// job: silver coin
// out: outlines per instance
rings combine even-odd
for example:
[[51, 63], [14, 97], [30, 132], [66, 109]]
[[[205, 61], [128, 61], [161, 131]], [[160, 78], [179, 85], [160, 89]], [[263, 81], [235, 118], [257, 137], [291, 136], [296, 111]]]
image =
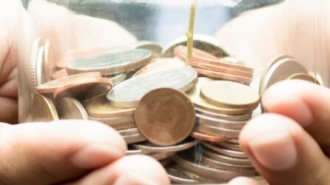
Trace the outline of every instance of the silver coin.
[[176, 154], [176, 152], [166, 152], [162, 153], [157, 153], [149, 154], [147, 155], [159, 161], [162, 160], [168, 159], [172, 156]]
[[308, 73], [308, 71], [300, 64], [291, 57], [287, 56], [283, 56], [281, 57], [280, 57], [271, 64], [265, 72], [264, 71], [263, 77], [260, 82], [260, 86], [259, 93], [262, 95], [266, 89], [270, 87], [272, 85], [280, 81], [284, 80], [289, 76], [293, 74], [300, 73]]
[[204, 124], [199, 124], [199, 123], [195, 126], [194, 131], [206, 134], [213, 136], [221, 136], [229, 138], [238, 138], [240, 131], [241, 130], [235, 130], [218, 127]]
[[119, 74], [110, 75], [106, 76], [106, 77], [110, 79], [112, 82], [114, 86], [126, 80], [127, 76], [127, 74], [125, 73], [121, 73]]
[[205, 147], [209, 149], [224, 155], [230, 156], [231, 157], [242, 158], [246, 159], [247, 158], [243, 151], [237, 151], [226, 149], [222, 147], [211, 144], [210, 143], [202, 142], [203, 147]]
[[216, 118], [211, 117], [203, 115], [197, 113], [196, 116], [197, 120], [195, 121], [199, 123], [199, 124], [212, 126], [227, 129], [240, 130], [245, 125], [247, 121], [232, 121]]
[[[223, 49], [224, 48], [219, 45], [221, 45], [218, 40], [213, 37], [207, 35], [201, 34], [194, 34], [194, 48], [200, 49], [218, 57], [228, 56], [228, 52]], [[165, 47], [162, 53], [162, 57], [173, 57], [174, 55], [174, 53], [173, 52], [175, 47], [181, 45], [187, 45], [187, 38], [186, 36], [182, 36], [166, 46]]]
[[176, 164], [166, 167], [166, 170], [169, 177], [172, 183], [185, 184], [194, 184], [210, 182], [209, 180], [202, 178], [196, 175], [186, 171]]
[[123, 138], [127, 144], [131, 144], [141, 142], [146, 140], [146, 139], [143, 135], [139, 134], [133, 134], [131, 135], [127, 135], [123, 136]]
[[152, 52], [153, 57], [160, 57], [163, 50], [163, 47], [159, 44], [155, 42], [151, 41], [139, 41], [135, 46], [134, 48], [139, 49], [144, 49], [148, 50]]
[[195, 107], [196, 113], [201, 115], [213, 118], [216, 118], [231, 121], [247, 121], [251, 119], [251, 114], [247, 114], [235, 115], [224, 114], [212, 112], [208, 110], [202, 109], [204, 108]]
[[208, 157], [213, 159], [219, 161], [226, 163], [239, 165], [243, 165], [252, 167], [252, 165], [249, 159], [247, 158], [239, 158], [231, 157], [218, 153], [215, 152], [209, 149], [205, 148], [203, 148], [203, 155], [208, 156]]
[[150, 61], [151, 57], [151, 52], [147, 50], [141, 49], [133, 49], [131, 50], [126, 50], [114, 51], [116, 52], [110, 51], [105, 53], [90, 57], [77, 59], [72, 61], [68, 62], [66, 67], [68, 74], [73, 74], [85, 72], [101, 72], [104, 76], [108, 75], [115, 74], [132, 71], [136, 69], [140, 68], [146, 65]]
[[196, 140], [192, 140], [190, 141], [181, 143], [176, 145], [170, 146], [157, 146], [148, 142], [145, 143], [135, 144], [135, 148], [139, 149], [144, 153], [161, 153], [176, 152], [185, 150], [194, 146], [199, 142]]
[[186, 91], [191, 89], [195, 85], [197, 78], [197, 72], [193, 68], [189, 67], [184, 67], [176, 69], [161, 71], [148, 73], [129, 79], [114, 87], [107, 96], [107, 97], [115, 107], [126, 108], [135, 107], [140, 99], [148, 92], [155, 89], [164, 87], [178, 89], [182, 91]]

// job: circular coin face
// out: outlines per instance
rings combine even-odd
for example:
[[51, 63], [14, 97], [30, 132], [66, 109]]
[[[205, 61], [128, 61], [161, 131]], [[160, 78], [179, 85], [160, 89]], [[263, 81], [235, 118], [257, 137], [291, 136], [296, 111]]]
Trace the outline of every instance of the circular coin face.
[[56, 108], [57, 108], [60, 119], [88, 119], [88, 115], [85, 109], [81, 103], [79, 101], [72, 97], [65, 97], [58, 99], [56, 103]]
[[201, 94], [205, 100], [215, 105], [223, 106], [236, 107], [251, 107], [251, 109], [255, 108], [258, 105], [260, 98], [259, 94], [252, 88], [248, 86], [233, 82], [227, 81], [212, 81], [214, 82], [209, 82], [204, 85], [201, 90]]
[[164, 87], [172, 88], [177, 89], [184, 91], [191, 89], [194, 85], [197, 78], [197, 73], [193, 68], [187, 67], [177, 68], [179, 69], [166, 70], [143, 74], [125, 81], [119, 84], [113, 88], [107, 96], [107, 97], [115, 107], [128, 108], [135, 107], [138, 102], [144, 94], [145, 95], [149, 91], [159, 88]]
[[135, 70], [144, 66], [150, 61], [152, 55], [150, 51], [143, 49], [131, 49], [133, 50], [128, 50], [112, 52], [107, 52], [100, 54], [96, 56], [78, 59], [68, 62], [66, 68], [69, 74], [72, 74], [84, 72], [100, 72], [104, 75], [116, 74]]
[[28, 119], [29, 122], [45, 122], [50, 121], [59, 120], [59, 117], [54, 104], [53, 101], [48, 98], [37, 93], [34, 93], [32, 96], [32, 102], [33, 108], [31, 109], [30, 116]]
[[136, 124], [141, 133], [147, 138], [147, 140], [154, 144], [162, 146], [167, 146], [174, 145], [182, 141], [190, 135], [192, 131], [195, 124], [195, 112], [193, 104], [187, 96], [181, 92], [170, 88], [160, 88], [155, 90], [148, 92], [140, 101], [137, 106], [135, 113], [135, 118]]

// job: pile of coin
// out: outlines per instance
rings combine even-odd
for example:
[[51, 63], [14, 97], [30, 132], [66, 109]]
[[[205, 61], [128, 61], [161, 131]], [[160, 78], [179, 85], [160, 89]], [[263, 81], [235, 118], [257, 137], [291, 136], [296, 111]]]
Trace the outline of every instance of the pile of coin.
[[[213, 37], [197, 35], [194, 42], [196, 47], [193, 51], [193, 56], [190, 61], [186, 61], [186, 40], [181, 38], [173, 42], [165, 48], [154, 42], [144, 41], [131, 48], [102, 49], [95, 49], [80, 51], [71, 51], [61, 56], [57, 56], [58, 60], [52, 58], [52, 49], [49, 41], [41, 39], [36, 39], [31, 55], [31, 76], [29, 80], [33, 88], [31, 95], [31, 110], [22, 110], [29, 113], [26, 121], [51, 121], [61, 119], [86, 119], [98, 121], [110, 126], [118, 131], [124, 138], [128, 146], [127, 155], [138, 154], [144, 154], [149, 155], [161, 161], [167, 168], [169, 176], [174, 183], [182, 183], [225, 182], [236, 176], [257, 176], [256, 172], [249, 161], [239, 147], [237, 139], [240, 131], [247, 121], [253, 117], [252, 113], [258, 107], [260, 98], [258, 91], [262, 92], [271, 85], [281, 80], [290, 79], [307, 79], [311, 81], [317, 81], [291, 57], [283, 56], [277, 59], [260, 75], [253, 75], [253, 69], [243, 65], [237, 60], [233, 60]], [[254, 89], [248, 86], [251, 82], [258, 85]]]

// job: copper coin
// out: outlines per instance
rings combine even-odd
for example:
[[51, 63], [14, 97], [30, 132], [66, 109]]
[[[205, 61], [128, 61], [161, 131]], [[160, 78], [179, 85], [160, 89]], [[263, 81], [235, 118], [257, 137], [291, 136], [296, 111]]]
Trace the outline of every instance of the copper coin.
[[205, 141], [215, 143], [219, 143], [227, 140], [228, 138], [220, 136], [214, 136], [202, 133], [201, 133], [194, 131], [191, 135], [193, 138]]
[[134, 115], [135, 108], [122, 108], [114, 107], [111, 103], [106, 97], [102, 96], [101, 97], [92, 99], [92, 100], [84, 102], [84, 105], [89, 115], [94, 117], [103, 118], [117, 117], [128, 116]]
[[239, 134], [240, 134], [240, 130], [229, 129], [216, 126], [213, 125], [201, 124], [198, 123], [194, 129], [194, 131], [211, 135], [216, 136], [220, 136], [230, 138], [238, 138]]
[[129, 50], [120, 51], [112, 52], [107, 52], [96, 56], [78, 59], [68, 62], [66, 68], [69, 74], [72, 74], [86, 72], [100, 72], [104, 75], [108, 75], [115, 74], [132, 71], [142, 67], [149, 63], [151, 58], [151, 52], [147, 50], [141, 49], [133, 49]]
[[185, 63], [182, 61], [178, 59], [174, 58], [155, 58], [157, 59], [153, 59], [151, 63], [147, 64], [147, 65], [136, 72], [133, 76], [134, 77], [143, 74], [151, 72], [159, 71], [164, 70], [171, 69], [175, 69], [180, 68], [185, 66]]
[[201, 90], [201, 96], [207, 101], [215, 105], [222, 106], [242, 108], [243, 107], [247, 107], [251, 108], [251, 110], [255, 109], [258, 105], [260, 100], [260, 97], [257, 91], [256, 91], [250, 87], [242, 84], [229, 81], [212, 81], [214, 82], [209, 82], [204, 85]]
[[[191, 61], [195, 62], [196, 63], [204, 64], [205, 66], [208, 65], [216, 66], [226, 68], [224, 69], [228, 69], [228, 68], [233, 70], [245, 72], [244, 74], [247, 73], [253, 73], [254, 70], [251, 68], [244, 66], [226, 62], [220, 58], [220, 59], [202, 50], [195, 48], [193, 48], [193, 55], [191, 59]], [[174, 51], [176, 56], [181, 59], [185, 61], [186, 61], [187, 54], [187, 50], [186, 46], [177, 46]]]
[[[228, 56], [228, 52], [223, 49], [224, 48], [219, 46], [222, 45], [219, 43], [217, 39], [208, 35], [200, 34], [194, 34], [194, 39], [193, 44], [194, 42], [194, 47], [207, 52], [217, 57], [217, 58], [225, 56]], [[169, 44], [164, 48], [162, 53], [162, 57], [173, 57], [174, 55], [174, 48], [180, 45], [186, 46], [187, 44], [187, 36], [183, 36], [178, 38]]]
[[191, 89], [195, 85], [197, 78], [197, 73], [193, 68], [189, 67], [184, 67], [182, 68], [174, 69], [155, 72], [145, 74], [137, 76], [138, 77], [131, 78], [115, 86], [107, 96], [107, 98], [111, 101], [114, 106], [124, 108], [131, 108], [136, 106], [138, 102], [147, 92], [157, 88], [166, 87], [171, 88], [178, 89], [182, 91], [187, 91]]
[[104, 96], [105, 95], [111, 90], [112, 86], [112, 82], [110, 79], [106, 78], [100, 78], [98, 79], [87, 80], [83, 82], [82, 81], [79, 85], [78, 83], [65, 86], [57, 88], [54, 92], [54, 97], [58, 97], [70, 95], [73, 97], [77, 98], [79, 100], [85, 100], [92, 99], [98, 97]]
[[235, 75], [224, 73], [212, 71], [198, 68], [196, 68], [196, 70], [199, 75], [215, 78], [224, 80], [228, 80], [244, 84], [250, 84], [252, 79], [251, 78]]
[[34, 93], [32, 96], [32, 103], [33, 107], [30, 111], [30, 114], [28, 120], [30, 122], [46, 122], [50, 121], [59, 120], [59, 117], [54, 104], [52, 100], [44, 96], [37, 93]]
[[75, 86], [73, 85], [78, 85], [85, 82], [86, 81], [94, 81], [100, 78], [101, 77], [101, 73], [97, 72], [94, 72], [90, 73], [83, 73], [69, 76], [65, 77], [50, 81], [46, 83], [40, 85], [35, 89], [40, 93], [46, 94], [49, 93], [53, 93], [56, 89], [66, 87]]
[[187, 96], [181, 92], [177, 90], [169, 88], [160, 88], [151, 91], [144, 95], [137, 105], [135, 113], [135, 119], [137, 126], [142, 134], [147, 138], [147, 140], [154, 144], [162, 146], [167, 146], [174, 145], [182, 141], [188, 137], [191, 133], [195, 124], [195, 112], [193, 104]]
[[261, 95], [265, 92], [264, 91], [272, 85], [280, 81], [284, 80], [288, 77], [293, 74], [302, 73], [308, 73], [306, 69], [299, 63], [292, 58], [293, 57], [286, 56], [282, 56], [277, 59], [272, 63], [269, 65], [268, 69], [264, 72], [262, 80], [261, 79], [260, 89], [259, 91]]
[[79, 101], [72, 97], [64, 97], [57, 100], [56, 101], [56, 106], [60, 119], [88, 119], [88, 115], [85, 109], [81, 103]]

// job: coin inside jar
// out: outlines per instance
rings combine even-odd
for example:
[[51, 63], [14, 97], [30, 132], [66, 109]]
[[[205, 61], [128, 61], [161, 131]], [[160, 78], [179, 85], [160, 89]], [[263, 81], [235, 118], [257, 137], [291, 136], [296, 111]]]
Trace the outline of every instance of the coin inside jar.
[[212, 81], [214, 82], [209, 82], [204, 85], [201, 90], [201, 94], [205, 100], [215, 105], [233, 107], [249, 107], [252, 109], [256, 108], [259, 103], [260, 97], [258, 93], [252, 88], [248, 86], [242, 85], [243, 84], [227, 81]]
[[167, 146], [176, 144], [182, 141], [190, 135], [192, 131], [195, 124], [195, 112], [193, 104], [187, 96], [181, 92], [170, 88], [160, 88], [151, 91], [144, 95], [137, 105], [135, 113], [135, 118], [136, 124], [141, 133], [147, 138], [147, 140], [154, 144], [162, 146]]

